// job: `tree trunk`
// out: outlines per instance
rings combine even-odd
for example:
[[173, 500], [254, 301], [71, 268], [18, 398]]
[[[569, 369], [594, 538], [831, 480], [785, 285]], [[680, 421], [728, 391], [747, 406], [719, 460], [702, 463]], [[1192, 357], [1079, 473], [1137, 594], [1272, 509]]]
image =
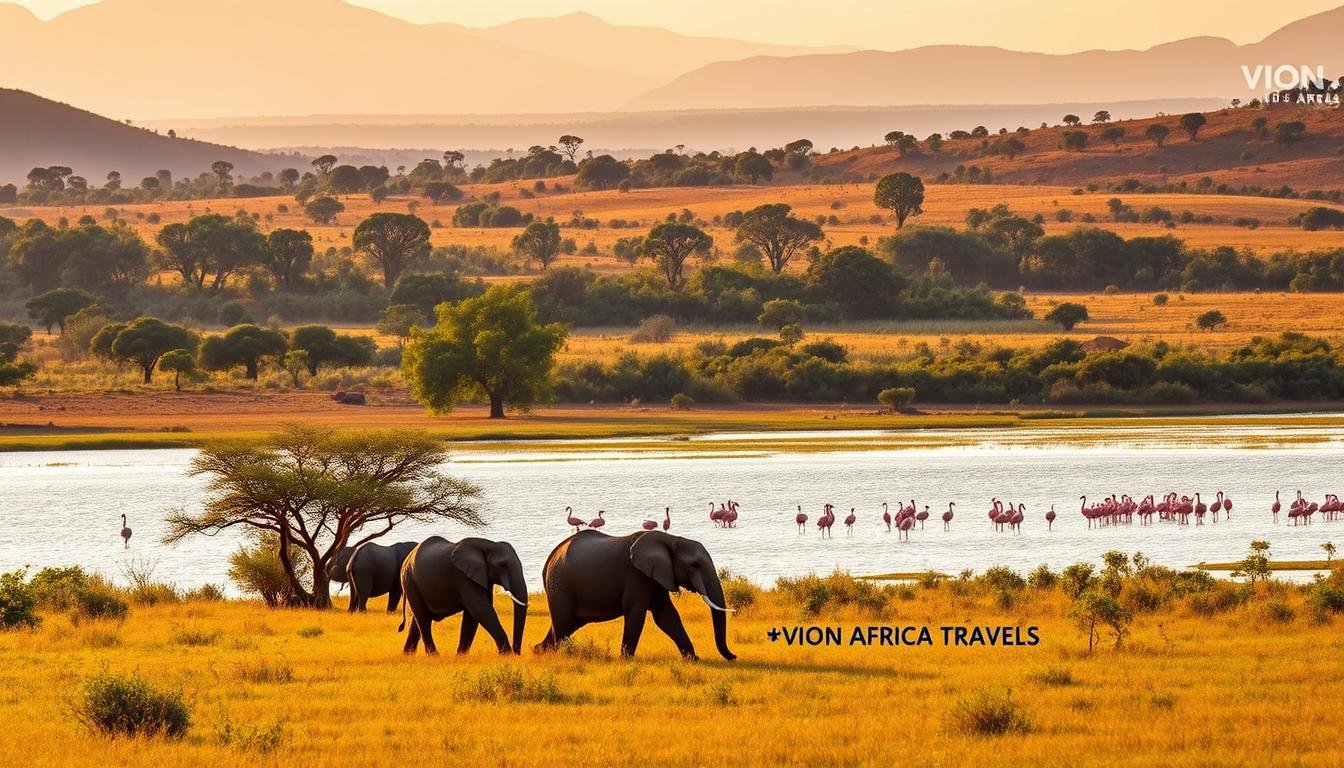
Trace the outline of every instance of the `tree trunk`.
[[505, 418], [505, 414], [501, 395], [496, 393], [490, 393], [490, 413], [489, 418], [494, 419], [501, 419]]
[[180, 379], [180, 371], [176, 371], [174, 375], [174, 381], [175, 391], [181, 392]]
[[258, 378], [258, 362], [254, 360], [246, 361], [245, 365], [247, 378], [256, 381]]
[[152, 383], [152, 377], [153, 363], [147, 364], [142, 363], [143, 379], [143, 383], [147, 385]]
[[313, 580], [312, 607], [319, 609], [327, 609], [331, 607], [330, 586], [330, 580], [324, 568], [315, 563], [313, 569]]

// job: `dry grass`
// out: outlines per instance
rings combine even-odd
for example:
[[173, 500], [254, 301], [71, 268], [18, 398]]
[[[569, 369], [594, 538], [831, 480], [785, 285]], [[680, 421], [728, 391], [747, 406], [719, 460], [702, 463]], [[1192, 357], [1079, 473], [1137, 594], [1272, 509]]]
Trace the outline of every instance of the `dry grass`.
[[[402, 657], [395, 616], [267, 610], [253, 603], [187, 603], [137, 609], [106, 644], [59, 616], [47, 616], [40, 631], [0, 633], [0, 714], [14, 738], [0, 740], [0, 765], [20, 765], [40, 754], [43, 766], [119, 765], [125, 768], [258, 765], [399, 766], [414, 752], [474, 765], [886, 765], [897, 742], [906, 763], [937, 765], [1207, 765], [1214, 754], [1219, 764], [1335, 764], [1338, 760], [1335, 716], [1327, 694], [1344, 682], [1338, 621], [1320, 626], [1300, 617], [1283, 623], [1260, 619], [1257, 604], [1202, 618], [1177, 607], [1139, 617], [1124, 650], [1085, 655], [1086, 641], [1067, 618], [1067, 602], [1057, 593], [1035, 595], [1003, 610], [990, 597], [959, 596], [946, 586], [917, 590], [891, 602], [882, 617], [850, 608], [810, 620], [825, 625], [928, 625], [961, 624], [1039, 626], [1041, 644], [1024, 648], [854, 647], [790, 648], [766, 639], [769, 627], [801, 623], [799, 608], [770, 591], [730, 621], [730, 642], [740, 660], [726, 664], [714, 655], [706, 610], [691, 596], [677, 602], [704, 661], [687, 664], [650, 621], [636, 661], [618, 659], [619, 621], [581, 629], [573, 653], [501, 659], [481, 638], [467, 657]], [[84, 680], [101, 671], [139, 674], [156, 685], [183, 690], [194, 711], [186, 739], [109, 739], [87, 733], [70, 714], [68, 702]], [[1031, 729], [999, 736], [963, 734], [952, 722], [981, 692], [1006, 693]], [[534, 595], [525, 646], [538, 642], [548, 625], [544, 599]], [[185, 649], [174, 639], [184, 625], [218, 640]], [[458, 619], [438, 625], [442, 644], [451, 649]]]

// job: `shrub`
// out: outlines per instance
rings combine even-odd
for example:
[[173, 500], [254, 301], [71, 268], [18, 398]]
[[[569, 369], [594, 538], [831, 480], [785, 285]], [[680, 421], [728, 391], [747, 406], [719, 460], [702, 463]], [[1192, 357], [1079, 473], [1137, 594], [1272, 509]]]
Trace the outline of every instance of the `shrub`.
[[175, 643], [190, 647], [201, 647], [213, 645], [222, 637], [222, 630], [206, 630], [194, 628], [180, 627], [173, 634], [172, 638]]
[[996, 736], [1011, 733], [1026, 733], [1031, 729], [1029, 720], [1018, 704], [1012, 699], [1010, 690], [999, 693], [983, 690], [971, 696], [960, 699], [953, 707], [949, 714], [949, 722], [953, 730], [964, 734], [980, 736]]
[[535, 676], [525, 675], [519, 668], [508, 666], [498, 666], [481, 670], [473, 680], [466, 680], [458, 689], [458, 694], [463, 701], [514, 702], [534, 702], [551, 704], [570, 703], [579, 703], [586, 700], [586, 696], [566, 693], [556, 682], [550, 673], [543, 673]]
[[36, 612], [37, 602], [32, 589], [26, 582], [26, 568], [0, 574], [0, 630], [23, 628], [34, 629], [40, 624], [40, 618]]
[[1165, 293], [1158, 293], [1154, 295], [1152, 300], [1154, 305], [1159, 306], [1165, 306], [1169, 301], [1169, 295]]
[[881, 390], [877, 396], [878, 402], [887, 408], [890, 412], [895, 413], [911, 404], [916, 396], [916, 389], [909, 387], [894, 387]]
[[796, 578], [780, 577], [775, 587], [801, 606], [805, 615], [817, 616], [829, 607], [839, 608], [853, 606], [878, 616], [886, 612], [891, 590], [864, 579], [857, 579], [847, 573], [837, 571], [823, 578], [812, 574]]
[[220, 602], [226, 599], [222, 588], [217, 585], [210, 583], [205, 583], [198, 587], [188, 591], [181, 596], [184, 600], [204, 602]]
[[1077, 683], [1068, 667], [1052, 666], [1032, 675], [1030, 679], [1042, 685], [1053, 687], [1062, 687], [1071, 686]]
[[307, 639], [314, 639], [323, 635], [324, 631], [322, 627], [315, 625], [311, 625], [299, 629], [297, 633], [299, 637]]
[[694, 405], [694, 400], [683, 393], [678, 393], [673, 395], [670, 401], [670, 405], [673, 409], [680, 410], [686, 410]]
[[236, 677], [244, 681], [259, 684], [282, 684], [292, 682], [295, 676], [292, 666], [283, 659], [272, 662], [262, 660], [248, 664], [240, 664], [237, 669]]
[[629, 339], [631, 343], [666, 343], [672, 339], [675, 333], [675, 321], [667, 315], [658, 314], [646, 318], [640, 322], [636, 330], [632, 332]]
[[77, 720], [92, 731], [108, 736], [151, 737], [182, 738], [190, 725], [190, 711], [180, 691], [162, 689], [135, 675], [123, 676], [102, 672], [87, 680], [81, 695], [74, 705], [74, 713]]
[[1274, 599], [1266, 602], [1262, 607], [1262, 615], [1266, 620], [1277, 623], [1287, 623], [1292, 621], [1295, 617], [1295, 612], [1283, 599]]
[[1054, 587], [1058, 581], [1058, 577], [1051, 571], [1047, 565], [1041, 564], [1028, 575], [1027, 580], [1027, 584], [1033, 588], [1042, 589], [1049, 589]]
[[88, 620], [105, 619], [123, 621], [129, 613], [129, 606], [117, 589], [101, 578], [92, 578], [87, 588], [79, 593], [79, 601], [71, 618], [77, 623]]
[[1328, 577], [1317, 576], [1307, 593], [1306, 604], [1314, 620], [1322, 622], [1328, 619], [1330, 615], [1344, 612], [1344, 566], [1334, 568]]
[[[278, 540], [273, 536], [259, 536], [249, 545], [244, 545], [229, 556], [228, 576], [243, 592], [260, 596], [268, 607], [275, 608], [294, 604], [295, 594], [278, 555]], [[293, 562], [297, 564], [308, 562], [306, 558], [300, 557], [296, 549]], [[303, 568], [304, 573], [296, 574], [303, 579], [308, 569]]]
[[722, 586], [727, 607], [740, 611], [755, 604], [760, 593], [759, 588], [749, 580], [726, 569], [721, 569], [719, 575]]
[[1065, 594], [1072, 598], [1078, 598], [1091, 583], [1093, 578], [1094, 568], [1090, 563], [1076, 563], [1065, 568], [1060, 574], [1060, 585]]

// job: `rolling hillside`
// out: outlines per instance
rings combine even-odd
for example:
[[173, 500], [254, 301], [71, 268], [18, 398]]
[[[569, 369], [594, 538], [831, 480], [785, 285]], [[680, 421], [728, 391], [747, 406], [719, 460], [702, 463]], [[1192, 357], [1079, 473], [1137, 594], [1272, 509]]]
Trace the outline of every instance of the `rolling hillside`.
[[160, 169], [170, 169], [175, 176], [195, 175], [208, 170], [213, 161], [225, 160], [234, 164], [237, 172], [248, 175], [296, 164], [306, 164], [305, 160], [242, 150], [232, 147], [187, 139], [176, 139], [144, 129], [131, 126], [25, 92], [0, 88], [0, 183], [24, 184], [26, 175], [35, 166], [60, 165], [70, 167], [93, 183], [101, 181], [109, 170], [120, 171], [129, 186]]

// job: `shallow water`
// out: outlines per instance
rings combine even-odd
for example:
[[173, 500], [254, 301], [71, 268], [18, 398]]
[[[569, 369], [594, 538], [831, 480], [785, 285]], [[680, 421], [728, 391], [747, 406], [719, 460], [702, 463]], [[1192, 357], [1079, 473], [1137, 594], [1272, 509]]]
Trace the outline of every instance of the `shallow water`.
[[[952, 573], [1000, 564], [1024, 571], [1044, 562], [1056, 568], [1081, 560], [1097, 561], [1106, 550], [1141, 551], [1156, 563], [1177, 567], [1241, 558], [1252, 539], [1268, 539], [1275, 559], [1317, 559], [1326, 540], [1344, 544], [1344, 521], [1296, 527], [1272, 523], [1267, 509], [1277, 487], [1288, 497], [1299, 488], [1315, 500], [1344, 484], [1344, 438], [1335, 427], [1303, 425], [1286, 428], [1267, 419], [1263, 425], [1121, 428], [1100, 433], [1090, 428], [946, 431], [954, 444], [941, 446], [937, 431], [892, 435], [876, 432], [713, 436], [703, 442], [770, 440], [763, 449], [697, 453], [684, 442], [668, 441], [660, 448], [626, 451], [611, 443], [596, 451], [549, 444], [546, 450], [475, 446], [456, 455], [445, 470], [480, 484], [489, 525], [479, 532], [452, 525], [399, 529], [385, 540], [411, 540], [436, 532], [450, 538], [478, 535], [512, 541], [524, 562], [531, 590], [540, 591], [540, 571], [547, 553], [573, 530], [565, 525], [566, 504], [586, 519], [606, 509], [609, 533], [625, 533], [671, 506], [674, 532], [704, 541], [718, 564], [766, 585], [779, 576], [843, 569], [858, 574], [931, 569]], [[154, 577], [187, 586], [226, 582], [227, 556], [241, 540], [234, 532], [168, 546], [161, 543], [164, 514], [176, 507], [200, 508], [205, 480], [185, 475], [192, 450], [134, 450], [0, 454], [0, 569], [79, 563], [119, 579], [126, 563], [155, 563]], [[1078, 512], [1079, 497], [1127, 493], [1137, 498], [1170, 490], [1202, 493], [1209, 504], [1220, 489], [1236, 500], [1232, 518], [1202, 525], [1117, 526], [1090, 530]], [[884, 529], [881, 502], [913, 499], [931, 509], [930, 521], [906, 543]], [[812, 523], [801, 537], [794, 524], [797, 504], [815, 521], [824, 502], [836, 504], [841, 520], [853, 506], [859, 518], [851, 535], [837, 522], [833, 539], [821, 539]], [[1028, 504], [1021, 534], [994, 532], [985, 516], [991, 496]], [[709, 503], [738, 499], [741, 516], [736, 530], [717, 529], [707, 518]], [[778, 444], [825, 437], [827, 448], [792, 453]], [[119, 535], [122, 512], [135, 532], [129, 550], [123, 549]], [[950, 501], [957, 503], [952, 528], [944, 532], [939, 517]], [[1053, 503], [1060, 517], [1048, 532], [1043, 515]]]

